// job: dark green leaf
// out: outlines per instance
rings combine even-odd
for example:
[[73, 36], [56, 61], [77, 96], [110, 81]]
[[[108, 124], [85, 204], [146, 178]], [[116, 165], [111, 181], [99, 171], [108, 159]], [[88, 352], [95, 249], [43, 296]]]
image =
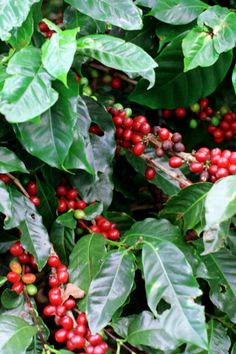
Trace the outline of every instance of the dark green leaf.
[[129, 244], [129, 245], [133, 245], [140, 240], [149, 241], [147, 242], [154, 243], [162, 239], [168, 240], [172, 242], [176, 240], [181, 237], [180, 232], [178, 227], [173, 225], [167, 220], [163, 219], [159, 220], [153, 218], [149, 218], [142, 221], [137, 222], [132, 226], [130, 230], [125, 233], [125, 242]]
[[175, 25], [181, 25], [189, 23], [196, 19], [201, 12], [205, 10], [208, 6], [207, 4], [199, 0], [157, 0], [154, 6], [149, 14], [157, 18], [158, 20]]
[[156, 34], [160, 42], [160, 49], [167, 43], [171, 42], [172, 40], [176, 39], [176, 37], [189, 30], [194, 26], [194, 22], [191, 23], [186, 25], [179, 25], [177, 26], [159, 22], [156, 28]]
[[56, 30], [52, 37], [46, 41], [42, 47], [42, 62], [44, 66], [50, 75], [57, 79], [61, 81], [67, 86], [67, 74], [73, 62], [74, 57], [76, 50], [76, 35], [78, 31], [78, 28], [67, 30], [62, 31], [59, 27], [55, 26], [51, 21], [44, 20], [51, 30]]
[[71, 210], [66, 213], [64, 213], [57, 217], [56, 222], [61, 225], [71, 229], [75, 229], [76, 227], [76, 219], [74, 217], [74, 210]]
[[17, 237], [2, 231], [1, 230], [0, 237], [0, 254], [7, 252], [12, 244], [16, 242], [18, 240]]
[[22, 319], [14, 316], [0, 315], [0, 350], [1, 354], [8, 354], [12, 353], [17, 354], [25, 354], [26, 350], [30, 344], [34, 335], [38, 332], [36, 327], [30, 325]]
[[92, 333], [95, 333], [106, 326], [117, 309], [122, 306], [130, 293], [133, 285], [135, 269], [134, 260], [133, 256], [125, 252], [117, 252], [109, 253], [96, 276], [92, 281], [89, 288], [87, 307], [87, 316], [90, 328]]
[[7, 282], [7, 278], [4, 276], [0, 276], [0, 287], [1, 287]]
[[7, 148], [5, 147], [0, 147], [0, 173], [4, 173], [13, 172], [18, 171], [16, 172], [28, 173], [28, 172], [23, 162], [18, 158], [16, 154]]
[[72, 282], [77, 285], [86, 292], [88, 291], [90, 284], [92, 280], [98, 272], [100, 268], [103, 259], [106, 254], [105, 244], [106, 242], [104, 236], [99, 234], [84, 235], [77, 243], [72, 252], [70, 256], [69, 269], [71, 283]]
[[8, 288], [6, 289], [5, 289], [1, 295], [1, 302], [2, 306], [6, 309], [13, 309], [17, 307], [21, 304], [22, 300], [22, 295], [18, 295], [15, 291], [11, 290]]
[[232, 76], [232, 82], [235, 94], [236, 94], [236, 64], [233, 69]]
[[108, 211], [104, 213], [103, 212], [103, 216], [107, 218], [111, 222], [116, 224], [118, 229], [121, 233], [128, 231], [135, 222], [135, 220], [129, 215], [123, 212]]
[[205, 223], [205, 219], [204, 208], [205, 200], [210, 189], [212, 185], [209, 183], [196, 183], [183, 189], [176, 195], [170, 198], [159, 215], [160, 217], [169, 219], [171, 222], [176, 223], [183, 226], [183, 231], [185, 234], [188, 230], [193, 229], [197, 226], [198, 232], [203, 230]]
[[219, 251], [224, 245], [225, 242], [227, 237], [228, 231], [229, 233], [230, 222], [231, 221], [227, 220], [226, 221], [220, 224], [216, 224], [212, 226], [205, 231], [204, 232], [203, 237], [204, 247], [204, 251], [201, 255], [206, 255], [206, 254]]
[[134, 4], [132, 0], [115, 0], [111, 1], [107, 0], [100, 0], [99, 7], [96, 0], [90, 0], [85, 2], [80, 0], [67, 0], [65, 1], [74, 7], [81, 12], [97, 20], [107, 22], [127, 30], [142, 29], [142, 21], [139, 10]]
[[7, 216], [12, 216], [11, 203], [10, 196], [6, 186], [1, 180], [0, 182], [0, 196], [1, 194], [0, 203], [0, 212], [6, 215]]
[[208, 270], [209, 276], [206, 280], [207, 280], [210, 286], [210, 298], [214, 305], [218, 307], [221, 311], [225, 312], [234, 323], [236, 323], [236, 275], [234, 271], [236, 267], [236, 261], [235, 256], [225, 249], [218, 252], [209, 254], [203, 257], [203, 260]]
[[32, 12], [31, 11], [22, 25], [21, 27], [13, 29], [11, 33], [11, 38], [10, 36], [9, 42], [14, 49], [19, 50], [26, 46], [30, 44], [32, 35], [33, 34], [34, 26], [32, 14]]
[[5, 82], [0, 95], [0, 112], [5, 115], [7, 120], [12, 123], [18, 123], [27, 121], [36, 117], [52, 106], [58, 100], [58, 95], [56, 91], [51, 88], [50, 77], [42, 67], [41, 60], [40, 50], [33, 47], [28, 47], [22, 49], [11, 58], [8, 64], [7, 72], [10, 76]]
[[153, 86], [155, 81], [155, 75], [154, 68], [157, 67], [157, 63], [141, 48], [131, 43], [128, 43], [121, 39], [107, 35], [91, 35], [80, 38], [77, 42], [78, 54], [83, 55], [90, 57], [99, 61], [103, 64], [109, 67], [119, 70], [123, 71], [132, 77], [141, 76], [146, 79], [150, 82], [149, 88]]
[[[181, 251], [174, 245], [164, 240], [159, 242], [155, 245], [147, 242], [143, 247], [142, 256], [143, 267], [148, 305], [156, 317], [158, 316], [156, 308], [162, 298], [171, 305], [171, 309], [164, 311], [160, 317], [167, 333], [173, 337], [179, 344], [184, 343], [193, 343], [202, 348], [207, 349], [207, 338], [205, 320], [203, 307], [195, 303], [194, 299], [202, 294], [195, 279], [192, 274], [192, 270]], [[178, 326], [168, 325], [178, 322]], [[176, 272], [176, 264], [178, 264], [178, 272]], [[182, 328], [186, 329], [183, 332]]]
[[25, 21], [30, 10], [30, 8], [33, 4], [38, 2], [40, 0], [27, 0], [23, 2], [17, 2], [16, 4], [15, 0], [2, 0], [1, 2], [0, 15], [0, 39], [4, 41], [10, 38], [10, 32], [12, 29], [20, 27], [24, 21]]
[[67, 228], [61, 225], [56, 222], [54, 222], [50, 233], [50, 240], [53, 244], [54, 248], [60, 259], [63, 264], [68, 264], [68, 259], [74, 247], [74, 230], [72, 229]]
[[86, 215], [84, 218], [84, 220], [91, 220], [98, 216], [102, 214], [103, 208], [103, 207], [102, 203], [94, 203], [85, 208], [84, 211]]
[[212, 93], [224, 78], [232, 62], [232, 53], [228, 52], [221, 55], [218, 60], [213, 66], [206, 68], [197, 68], [188, 72], [183, 72], [183, 55], [181, 46], [182, 38], [177, 38], [166, 47], [156, 59], [160, 67], [156, 71], [157, 80], [155, 86], [150, 90], [146, 92], [147, 84], [144, 80], [140, 81], [130, 96], [129, 95], [130, 100], [149, 107], [153, 109], [162, 108], [166, 108], [170, 109], [178, 107], [186, 107], [198, 101], [199, 98], [205, 97]]

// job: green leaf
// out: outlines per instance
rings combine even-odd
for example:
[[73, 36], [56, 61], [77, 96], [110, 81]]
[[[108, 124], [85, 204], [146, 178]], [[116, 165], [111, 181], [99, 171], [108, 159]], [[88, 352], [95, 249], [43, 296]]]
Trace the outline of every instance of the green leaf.
[[218, 60], [219, 56], [217, 52], [214, 47], [212, 38], [210, 34], [198, 27], [192, 29], [183, 40], [182, 44], [184, 56], [184, 68], [185, 72], [193, 69], [199, 66], [203, 67], [207, 67], [212, 65]]
[[236, 275], [234, 271], [236, 267], [236, 262], [235, 255], [232, 255], [227, 249], [223, 249], [216, 253], [212, 253], [202, 257], [203, 260], [207, 268], [209, 275], [206, 279], [209, 284], [210, 288], [210, 298], [214, 305], [222, 311], [226, 313], [233, 322], [236, 323]]
[[34, 335], [38, 332], [36, 327], [30, 325], [22, 319], [14, 316], [0, 315], [0, 350], [1, 354], [8, 354], [12, 353], [17, 354], [25, 354], [26, 350], [30, 344]]
[[62, 225], [61, 225], [56, 222], [54, 222], [51, 229], [50, 236], [50, 240], [53, 244], [54, 248], [60, 259], [63, 264], [68, 264], [68, 260], [71, 253], [75, 245], [74, 242], [74, 230], [72, 229], [67, 228]]
[[236, 342], [235, 342], [231, 351], [231, 354], [236, 354]]
[[128, 75], [132, 77], [141, 76], [146, 79], [150, 82], [149, 88], [153, 86], [155, 81], [155, 75], [154, 68], [157, 67], [157, 63], [141, 48], [132, 43], [128, 43], [121, 39], [112, 36], [106, 35], [91, 35], [80, 38], [77, 42], [78, 54], [83, 55], [90, 57], [99, 61], [103, 64], [109, 67], [119, 70], [124, 71]]
[[30, 44], [32, 35], [33, 35], [34, 27], [32, 12], [30, 12], [26, 19], [20, 27], [13, 30], [12, 30], [10, 39], [8, 41], [14, 49], [19, 50], [26, 46]]
[[144, 220], [134, 223], [130, 230], [124, 234], [125, 242], [129, 244], [129, 245], [133, 245], [140, 240], [147, 241], [151, 243], [155, 243], [160, 240], [168, 240], [172, 242], [176, 240], [181, 237], [180, 232], [178, 227], [173, 225], [167, 220], [163, 219], [159, 220], [152, 218], [148, 218]]
[[193, 229], [196, 227], [199, 233], [203, 230], [205, 223], [205, 217], [204, 208], [205, 200], [212, 185], [209, 183], [196, 183], [183, 189], [180, 192], [169, 199], [161, 211], [159, 215], [161, 218], [165, 218], [183, 227], [183, 233], [185, 234], [188, 230]]
[[[146, 242], [143, 248], [142, 255], [142, 259], [148, 305], [156, 317], [158, 316], [156, 308], [161, 299], [163, 299], [172, 306], [169, 310], [164, 311], [160, 317], [163, 324], [166, 324], [165, 331], [174, 337], [179, 344], [186, 343], [192, 343], [202, 348], [207, 349], [207, 338], [205, 320], [203, 307], [195, 303], [194, 299], [202, 294], [197, 282], [193, 276], [191, 268], [181, 251], [174, 245], [164, 240], [156, 243], [156, 245]], [[178, 264], [178, 272], [176, 272], [176, 264]], [[172, 325], [178, 322], [178, 326]]]
[[224, 78], [232, 62], [232, 53], [228, 52], [221, 55], [216, 63], [210, 67], [206, 68], [199, 67], [193, 70], [187, 72], [183, 72], [183, 55], [181, 45], [182, 41], [182, 37], [179, 37], [168, 45], [156, 59], [159, 66], [156, 71], [157, 80], [155, 86], [150, 90], [146, 92], [147, 82], [141, 80], [129, 97], [130, 100], [149, 107], [153, 109], [162, 108], [172, 109], [178, 107], [188, 107], [192, 104], [196, 103], [200, 98], [205, 97], [212, 93]]
[[105, 245], [106, 241], [103, 235], [98, 234], [84, 235], [76, 244], [70, 256], [69, 268], [68, 268], [70, 275], [70, 281], [78, 286], [86, 292], [88, 291], [91, 282], [98, 272], [100, 268], [102, 261], [106, 254], [106, 250]]
[[7, 278], [4, 276], [0, 276], [0, 287], [1, 287], [7, 282]]
[[232, 82], [235, 94], [236, 94], [236, 64], [233, 69], [232, 76]]
[[230, 220], [226, 220], [225, 222], [212, 226], [206, 230], [204, 231], [203, 236], [204, 247], [204, 251], [201, 255], [206, 255], [206, 254], [219, 251], [224, 245], [228, 235], [230, 224]]
[[[17, 137], [28, 152], [45, 162], [51, 166], [61, 169], [70, 168], [76, 168], [77, 165], [66, 166], [68, 165], [67, 161], [70, 156], [70, 149], [74, 141], [74, 132], [77, 121], [77, 99], [72, 91], [64, 89], [63, 85], [57, 85], [58, 91], [60, 91], [60, 97], [56, 104], [42, 115], [40, 125], [29, 122], [20, 124], [14, 126]], [[81, 158], [83, 158], [84, 143], [81, 144], [82, 137], [80, 136], [76, 143], [79, 145]]]
[[236, 213], [236, 176], [228, 176], [228, 177], [221, 179], [215, 183], [209, 192], [206, 199], [205, 204], [205, 209], [206, 213], [205, 215], [206, 221], [206, 225], [205, 230], [207, 230], [211, 227], [219, 224], [224, 221], [228, 220], [231, 217]]
[[[155, 177], [151, 180], [148, 181], [149, 183], [154, 184], [159, 188], [166, 194], [170, 196], [171, 196], [175, 194], [180, 190], [179, 183], [165, 173], [159, 169], [156, 169], [156, 173]], [[125, 151], [125, 156], [127, 160], [133, 167], [137, 173], [141, 173], [144, 177], [145, 175], [145, 171], [147, 166], [147, 162], [131, 153], [129, 151]], [[152, 148], [152, 151], [146, 153], [146, 156], [147, 155], [155, 160], [164, 167], [169, 168], [168, 159], [164, 158], [156, 158], [155, 153]], [[180, 170], [178, 170], [178, 172], [182, 177], [182, 174]]]
[[201, 14], [198, 19], [198, 25], [202, 27], [207, 26], [209, 32], [209, 28], [212, 29], [212, 39], [214, 47], [217, 53], [222, 53], [227, 51], [235, 47], [236, 37], [236, 14], [228, 9], [224, 7], [216, 5], [210, 8]]
[[134, 346], [145, 345], [155, 349], [160, 349], [164, 351], [169, 350], [176, 348], [177, 344], [175, 338], [167, 333], [165, 327], [163, 327], [161, 322], [157, 319], [154, 319], [152, 313], [145, 311], [135, 316], [134, 315], [128, 326], [128, 335], [126, 339], [130, 344]]
[[1, 302], [2, 306], [6, 309], [13, 309], [19, 306], [21, 306], [20, 305], [22, 301], [22, 295], [18, 295], [14, 290], [9, 290], [11, 289], [7, 288], [2, 292], [1, 297]]
[[84, 220], [90, 220], [96, 219], [94, 218], [102, 214], [103, 210], [103, 206], [102, 203], [94, 203], [85, 208], [84, 211], [86, 215], [85, 214]]
[[206, 351], [202, 351], [197, 347], [193, 345], [188, 345], [185, 350], [184, 354], [212, 354], [216, 353], [223, 354], [228, 354], [230, 349], [231, 343], [230, 339], [227, 334], [227, 328], [223, 327], [223, 325], [217, 321], [211, 320], [207, 323], [208, 331], [208, 336], [209, 348], [207, 352]]
[[[57, 27], [57, 32], [53, 34], [53, 36], [44, 43], [42, 47], [42, 62], [47, 71], [51, 75], [56, 79], [61, 80], [67, 87], [67, 74], [73, 62], [74, 57], [76, 50], [76, 35], [78, 31], [78, 28], [70, 30], [65, 30], [63, 31]], [[47, 20], [43, 21], [50, 27], [51, 22]]]
[[12, 216], [11, 203], [10, 196], [6, 186], [1, 180], [0, 182], [0, 196], [1, 194], [0, 203], [0, 212], [6, 215], [7, 216]]
[[10, 203], [11, 210], [10, 217], [6, 218], [4, 221], [4, 229], [8, 230], [11, 229], [18, 227], [20, 223], [24, 220], [27, 209], [31, 210], [33, 208], [35, 212], [35, 209], [32, 203], [32, 202], [25, 197], [19, 192], [15, 189], [8, 187], [8, 191], [10, 199]]
[[142, 21], [140, 12], [138, 8], [134, 4], [132, 0], [115, 0], [111, 1], [107, 0], [100, 0], [98, 5], [96, 0], [90, 0], [85, 2], [82, 0], [67, 0], [65, 1], [81, 12], [97, 20], [107, 22], [127, 30], [133, 30], [142, 28]]
[[189, 23], [196, 19], [201, 12], [205, 10], [208, 6], [207, 4], [199, 0], [158, 0], [160, 1], [155, 1], [155, 5], [149, 14], [155, 17], [159, 20], [163, 22], [175, 25], [181, 25]]
[[107, 212], [103, 213], [103, 216], [113, 223], [115, 223], [117, 226], [118, 230], [122, 233], [128, 231], [135, 222], [135, 219], [134, 219], [129, 215], [123, 212], [109, 211], [105, 211]]
[[18, 158], [16, 154], [7, 148], [5, 147], [0, 147], [0, 173], [17, 172], [28, 173], [28, 172], [23, 162]]
[[133, 256], [125, 252], [117, 252], [109, 253], [96, 276], [92, 281], [89, 288], [87, 307], [87, 316], [90, 330], [93, 334], [106, 326], [117, 309], [122, 306], [130, 293], [133, 285], [135, 269], [134, 260]]
[[191, 23], [186, 25], [179, 25], [177, 26], [168, 24], [161, 22], [157, 24], [156, 30], [156, 34], [160, 42], [159, 51], [162, 49], [165, 44], [170, 42], [175, 39], [176, 39], [176, 37], [190, 30], [194, 26], [194, 22]]
[[43, 68], [41, 63], [40, 50], [33, 47], [28, 47], [22, 49], [11, 58], [8, 64], [7, 72], [10, 76], [6, 80], [0, 95], [0, 112], [5, 115], [7, 120], [12, 123], [18, 123], [27, 121], [36, 117], [52, 106], [58, 100], [58, 95], [56, 91], [51, 88], [51, 81], [50, 77]]
[[16, 4], [15, 0], [2, 0], [1, 2], [0, 15], [0, 39], [3, 41], [8, 40], [10, 37], [10, 31], [15, 28], [20, 27], [27, 17], [31, 7], [33, 4], [38, 2], [40, 0], [27, 0], [23, 2], [17, 2]]
[[66, 213], [64, 213], [57, 217], [56, 222], [61, 225], [71, 229], [75, 229], [76, 227], [76, 223], [77, 223], [75, 218], [74, 217], [74, 210], [71, 210]]
[[[0, 234], [0, 254], [8, 252], [9, 249], [12, 244], [18, 241], [18, 239], [14, 234], [14, 236], [10, 234], [3, 231]], [[2, 196], [2, 192], [0, 192], [1, 194]]]

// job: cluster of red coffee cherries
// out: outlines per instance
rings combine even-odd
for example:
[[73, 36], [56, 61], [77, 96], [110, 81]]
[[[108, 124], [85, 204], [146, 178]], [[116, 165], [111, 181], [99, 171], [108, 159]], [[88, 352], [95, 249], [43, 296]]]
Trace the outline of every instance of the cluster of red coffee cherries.
[[[74, 313], [72, 312], [76, 306], [76, 302], [72, 296], [64, 300], [63, 297], [64, 287], [68, 280], [69, 275], [67, 271], [67, 267], [61, 263], [59, 257], [55, 255], [51, 255], [48, 260], [48, 264], [51, 268], [51, 274], [49, 278], [49, 285], [51, 289], [48, 291], [49, 304], [44, 308], [43, 312], [46, 317], [54, 316], [54, 320], [57, 326], [61, 326], [61, 328], [56, 331], [54, 336], [57, 343], [62, 344], [66, 344], [68, 350], [75, 352], [79, 349], [81, 354], [105, 354], [108, 349], [108, 345], [103, 340], [102, 336], [99, 334], [92, 335], [90, 331], [85, 313], [81, 313], [77, 314], [77, 318], [74, 317]], [[81, 352], [82, 348], [84, 352]]]
[[30, 199], [35, 206], [38, 206], [40, 203], [41, 202], [39, 197], [37, 196], [36, 195], [38, 191], [38, 189], [37, 185], [35, 181], [29, 181], [26, 186], [26, 190], [28, 193], [30, 197]]
[[[55, 32], [54, 30], [50, 30], [50, 29], [46, 23], [42, 21], [39, 24], [39, 28], [40, 32], [44, 34], [46, 38], [51, 38], [52, 36]], [[64, 29], [64, 28], [62, 24], [63, 24], [63, 18], [60, 18], [55, 21], [55, 22], [63, 31]]]
[[7, 273], [7, 280], [12, 284], [11, 289], [15, 291], [19, 294], [23, 291], [25, 285], [28, 294], [32, 296], [36, 295], [37, 291], [37, 287], [33, 284], [36, 280], [36, 277], [34, 273], [32, 273], [32, 269], [37, 270], [38, 269], [33, 256], [24, 251], [23, 247], [19, 241], [17, 241], [10, 247], [9, 251], [12, 256], [16, 257], [10, 262], [9, 267], [11, 271]]
[[236, 113], [231, 112], [227, 112], [223, 117], [220, 122], [216, 125], [209, 124], [208, 128], [208, 132], [213, 135], [213, 138], [216, 143], [220, 143], [224, 141], [225, 140], [231, 140], [236, 133]]

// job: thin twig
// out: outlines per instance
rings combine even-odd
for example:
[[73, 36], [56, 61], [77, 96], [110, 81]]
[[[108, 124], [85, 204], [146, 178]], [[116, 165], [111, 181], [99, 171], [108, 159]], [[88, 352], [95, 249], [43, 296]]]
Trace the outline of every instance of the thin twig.
[[13, 182], [21, 191], [27, 198], [30, 198], [30, 196], [22, 185], [21, 183], [16, 177], [9, 173], [7, 173], [7, 175]]
[[134, 351], [130, 348], [124, 343], [123, 342], [123, 341], [118, 339], [117, 337], [110, 333], [111, 332], [106, 329], [104, 329], [104, 332], [111, 338], [115, 341], [117, 342], [118, 341], [128, 352], [132, 354], [136, 354], [137, 352]]
[[[133, 85], [137, 85], [138, 81], [128, 78], [127, 76], [119, 72], [116, 71], [112, 74], [116, 77], [118, 77], [124, 81], [125, 81]], [[100, 71], [102, 71], [106, 73], [112, 73], [113, 71], [113, 69], [111, 69], [100, 64], [92, 62], [92, 63], [88, 64], [92, 67]]]
[[181, 184], [185, 186], [189, 186], [189, 181], [186, 179], [182, 177], [177, 173], [165, 167], [159, 163], [155, 160], [154, 160], [148, 156], [144, 154], [140, 156], [140, 157], [151, 165], [157, 168], [162, 171], [173, 179], [177, 181]]

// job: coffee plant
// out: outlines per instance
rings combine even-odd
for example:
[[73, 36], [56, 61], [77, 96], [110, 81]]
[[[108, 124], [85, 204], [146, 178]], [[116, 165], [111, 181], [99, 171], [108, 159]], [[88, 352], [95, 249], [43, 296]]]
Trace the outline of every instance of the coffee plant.
[[236, 31], [236, 0], [64, 0], [0, 0], [0, 7], [0, 312], [0, 354], [179, 354], [236, 354], [236, 63], [235, 59]]

